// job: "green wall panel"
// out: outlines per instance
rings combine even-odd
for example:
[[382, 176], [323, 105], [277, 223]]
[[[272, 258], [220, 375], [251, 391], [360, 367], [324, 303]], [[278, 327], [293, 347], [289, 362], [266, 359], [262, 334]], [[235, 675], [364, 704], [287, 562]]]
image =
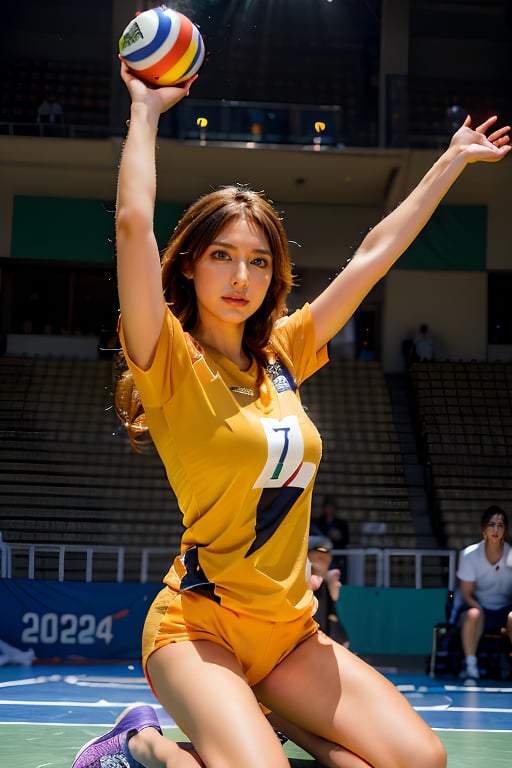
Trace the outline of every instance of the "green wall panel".
[[435, 624], [445, 620], [445, 606], [447, 595], [447, 589], [441, 588], [418, 589], [393, 587], [387, 588], [343, 586], [337, 603], [337, 613], [349, 636], [351, 649], [358, 654], [425, 655], [430, 654], [432, 643], [432, 631]]
[[435, 212], [423, 230], [402, 256], [394, 269], [482, 271], [486, 270], [487, 206], [441, 206]]
[[[93, 200], [23, 196], [15, 196], [13, 207], [13, 220], [11, 257], [17, 259], [33, 259], [95, 263], [112, 263], [114, 256], [114, 208], [113, 203]], [[155, 230], [160, 249], [164, 247], [185, 205], [162, 202], [157, 204], [155, 212]]]

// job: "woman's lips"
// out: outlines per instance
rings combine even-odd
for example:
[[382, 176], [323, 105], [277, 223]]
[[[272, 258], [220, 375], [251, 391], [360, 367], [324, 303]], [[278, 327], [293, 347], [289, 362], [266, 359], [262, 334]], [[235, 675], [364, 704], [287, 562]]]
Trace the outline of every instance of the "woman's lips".
[[246, 306], [249, 302], [248, 303], [248, 299], [242, 296], [231, 296], [223, 296], [222, 299], [223, 301], [231, 306], [242, 307]]

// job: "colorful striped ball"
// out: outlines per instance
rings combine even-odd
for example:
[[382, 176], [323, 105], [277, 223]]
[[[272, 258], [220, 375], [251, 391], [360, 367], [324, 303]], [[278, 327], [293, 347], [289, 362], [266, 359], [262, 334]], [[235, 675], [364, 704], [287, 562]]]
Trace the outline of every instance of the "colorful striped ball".
[[198, 29], [185, 15], [164, 6], [138, 13], [125, 29], [119, 41], [119, 51], [122, 59], [133, 73], [148, 83], [165, 86], [178, 84], [196, 74], [203, 62], [205, 53], [204, 43]]

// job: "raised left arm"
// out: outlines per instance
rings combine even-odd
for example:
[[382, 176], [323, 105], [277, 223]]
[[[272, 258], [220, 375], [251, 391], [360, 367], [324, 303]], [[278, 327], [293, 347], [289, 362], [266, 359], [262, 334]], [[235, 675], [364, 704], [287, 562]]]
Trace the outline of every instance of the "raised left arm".
[[440, 157], [404, 201], [366, 235], [351, 261], [333, 281], [311, 304], [318, 350], [341, 329], [376, 283], [384, 276], [421, 231], [446, 194], [467, 165], [473, 162], [495, 162], [500, 160], [510, 151], [509, 138], [510, 126], [505, 126], [496, 130], [487, 137], [486, 132], [498, 119], [494, 115], [473, 131], [469, 115], [463, 125], [454, 135], [447, 150]]

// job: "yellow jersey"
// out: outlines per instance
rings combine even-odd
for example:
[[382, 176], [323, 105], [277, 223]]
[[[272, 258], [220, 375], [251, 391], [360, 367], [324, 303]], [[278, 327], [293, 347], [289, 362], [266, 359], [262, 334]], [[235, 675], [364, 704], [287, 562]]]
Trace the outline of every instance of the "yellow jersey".
[[297, 387], [329, 360], [325, 347], [317, 352], [311, 311], [308, 304], [276, 323], [270, 340], [264, 384], [256, 392], [257, 364], [242, 372], [235, 364], [211, 348], [194, 344], [168, 308], [152, 365], [144, 372], [129, 359], [121, 330], [121, 341], [143, 405], [152, 437], [183, 516], [184, 531], [181, 550], [163, 581], [176, 590], [197, 589], [234, 611], [273, 621], [290, 621], [313, 606], [313, 595], [306, 581], [306, 561], [312, 490], [321, 457], [321, 437], [301, 405]]

